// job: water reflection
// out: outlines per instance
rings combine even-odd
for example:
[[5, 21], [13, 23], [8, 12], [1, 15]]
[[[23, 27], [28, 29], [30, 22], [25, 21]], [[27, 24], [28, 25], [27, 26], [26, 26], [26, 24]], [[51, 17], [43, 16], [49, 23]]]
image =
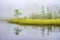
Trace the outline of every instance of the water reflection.
[[[18, 25], [17, 27], [17, 24], [12, 24], [4, 22], [1, 21], [0, 24], [0, 40], [60, 40], [60, 26], [34, 26], [22, 25]], [[1, 30], [2, 30], [2, 31], [1, 32]], [[18, 35], [18, 36], [17, 37], [17, 35]]]
[[[32, 26], [24, 25], [20, 25], [12, 24], [4, 22], [0, 22], [0, 40], [60, 40], [60, 26]], [[2, 30], [2, 31], [1, 32], [1, 30]]]
[[41, 33], [42, 31], [42, 36], [44, 36], [44, 34], [45, 28], [42, 28]]
[[42, 37], [43, 36], [46, 34], [49, 36], [50, 33], [59, 32], [60, 32], [60, 26], [24, 26], [25, 28], [29, 27], [27, 28], [32, 27], [30, 29], [36, 30], [40, 29], [41, 33], [40, 34], [42, 33]]
[[18, 35], [19, 35], [19, 33], [23, 30], [18, 26], [16, 27], [14, 27], [15, 34]]
[[[49, 35], [51, 32], [60, 32], [60, 26], [44, 26], [44, 27], [42, 26], [41, 32], [42, 31], [42, 37], [44, 35], [44, 32], [46, 31], [46, 34], [49, 36]], [[47, 30], [47, 31], [46, 31]]]

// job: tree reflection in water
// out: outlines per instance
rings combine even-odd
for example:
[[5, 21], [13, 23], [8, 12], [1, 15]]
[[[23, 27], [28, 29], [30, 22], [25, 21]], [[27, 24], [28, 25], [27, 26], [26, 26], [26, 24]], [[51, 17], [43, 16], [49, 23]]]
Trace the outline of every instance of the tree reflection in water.
[[[60, 26], [45, 26], [47, 27], [43, 26], [45, 27], [42, 26], [42, 36], [45, 34], [43, 33], [47, 30], [47, 33], [46, 33], [49, 37], [50, 32], [60, 32]], [[46, 29], [46, 30], [45, 30], [45, 29]]]
[[52, 32], [52, 26], [48, 26], [47, 29], [47, 35], [49, 35], [49, 32]]
[[60, 26], [32, 26], [32, 29], [36, 28], [37, 31], [39, 27], [41, 30], [40, 30], [42, 34], [43, 37], [45, 35], [45, 31], [48, 36], [50, 36], [48, 35], [52, 32], [60, 32]]
[[42, 36], [44, 36], [45, 28], [42, 28], [41, 32], [42, 30]]
[[[49, 37], [49, 35], [52, 31], [53, 32], [60, 32], [60, 26], [31, 26], [32, 29], [34, 30], [38, 30], [38, 28], [41, 32], [43, 37], [46, 33]], [[16, 36], [17, 35], [18, 35], [20, 31], [21, 33], [22, 29], [17, 26], [17, 27], [14, 28]], [[30, 26], [24, 26], [24, 28], [26, 28]]]
[[14, 28], [15, 34], [18, 35], [20, 34], [18, 33], [22, 31], [22, 28], [21, 30], [18, 26]]

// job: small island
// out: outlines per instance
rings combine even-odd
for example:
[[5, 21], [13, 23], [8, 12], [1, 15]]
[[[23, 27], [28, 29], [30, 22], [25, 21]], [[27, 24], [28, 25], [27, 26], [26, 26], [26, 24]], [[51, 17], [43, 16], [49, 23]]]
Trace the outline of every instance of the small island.
[[[55, 10], [51, 9], [48, 7], [47, 8], [47, 13], [45, 13], [44, 8], [43, 6], [42, 8], [42, 13], [38, 14], [39, 13], [30, 13], [32, 14], [28, 17], [26, 17], [26, 16], [22, 18], [18, 17], [22, 15], [22, 13], [18, 10], [20, 9], [15, 9], [14, 13], [14, 17], [16, 18], [9, 19], [8, 22], [13, 23], [15, 23], [21, 25], [56, 25], [54, 26], [59, 25], [60, 25], [60, 16], [59, 16], [60, 14], [59, 13], [60, 13], [58, 9], [58, 13], [57, 13], [56, 12], [56, 8]], [[58, 16], [57, 14], [58, 14], [59, 14]], [[54, 12], [54, 13], [53, 14], [53, 12]]]

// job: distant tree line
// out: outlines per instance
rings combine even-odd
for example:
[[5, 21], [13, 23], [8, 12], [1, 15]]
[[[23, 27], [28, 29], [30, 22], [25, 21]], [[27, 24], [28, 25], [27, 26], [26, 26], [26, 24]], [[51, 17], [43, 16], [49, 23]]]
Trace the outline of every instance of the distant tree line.
[[36, 13], [31, 13], [30, 18], [33, 19], [59, 19], [60, 17], [60, 7], [57, 7], [55, 6], [51, 8], [50, 7], [46, 7], [46, 10], [44, 6], [42, 6], [41, 10], [42, 10], [40, 14]]
[[[46, 7], [42, 6], [40, 11], [42, 11], [38, 14], [39, 13], [30, 13], [32, 14], [28, 17], [25, 16], [24, 19], [30, 18], [31, 19], [60, 19], [60, 7], [57, 7], [56, 5], [52, 7], [49, 7], [49, 6], [45, 8]], [[20, 17], [22, 13], [17, 9], [15, 9], [14, 14], [15, 12], [14, 17], [15, 17], [19, 19], [20, 18], [19, 15]]]

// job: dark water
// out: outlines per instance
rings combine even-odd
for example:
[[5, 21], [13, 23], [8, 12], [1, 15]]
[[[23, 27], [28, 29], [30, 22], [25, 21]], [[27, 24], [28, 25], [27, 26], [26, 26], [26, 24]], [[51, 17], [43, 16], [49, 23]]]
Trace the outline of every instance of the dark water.
[[22, 26], [8, 23], [4, 21], [0, 21], [0, 40], [60, 40], [60, 26]]

